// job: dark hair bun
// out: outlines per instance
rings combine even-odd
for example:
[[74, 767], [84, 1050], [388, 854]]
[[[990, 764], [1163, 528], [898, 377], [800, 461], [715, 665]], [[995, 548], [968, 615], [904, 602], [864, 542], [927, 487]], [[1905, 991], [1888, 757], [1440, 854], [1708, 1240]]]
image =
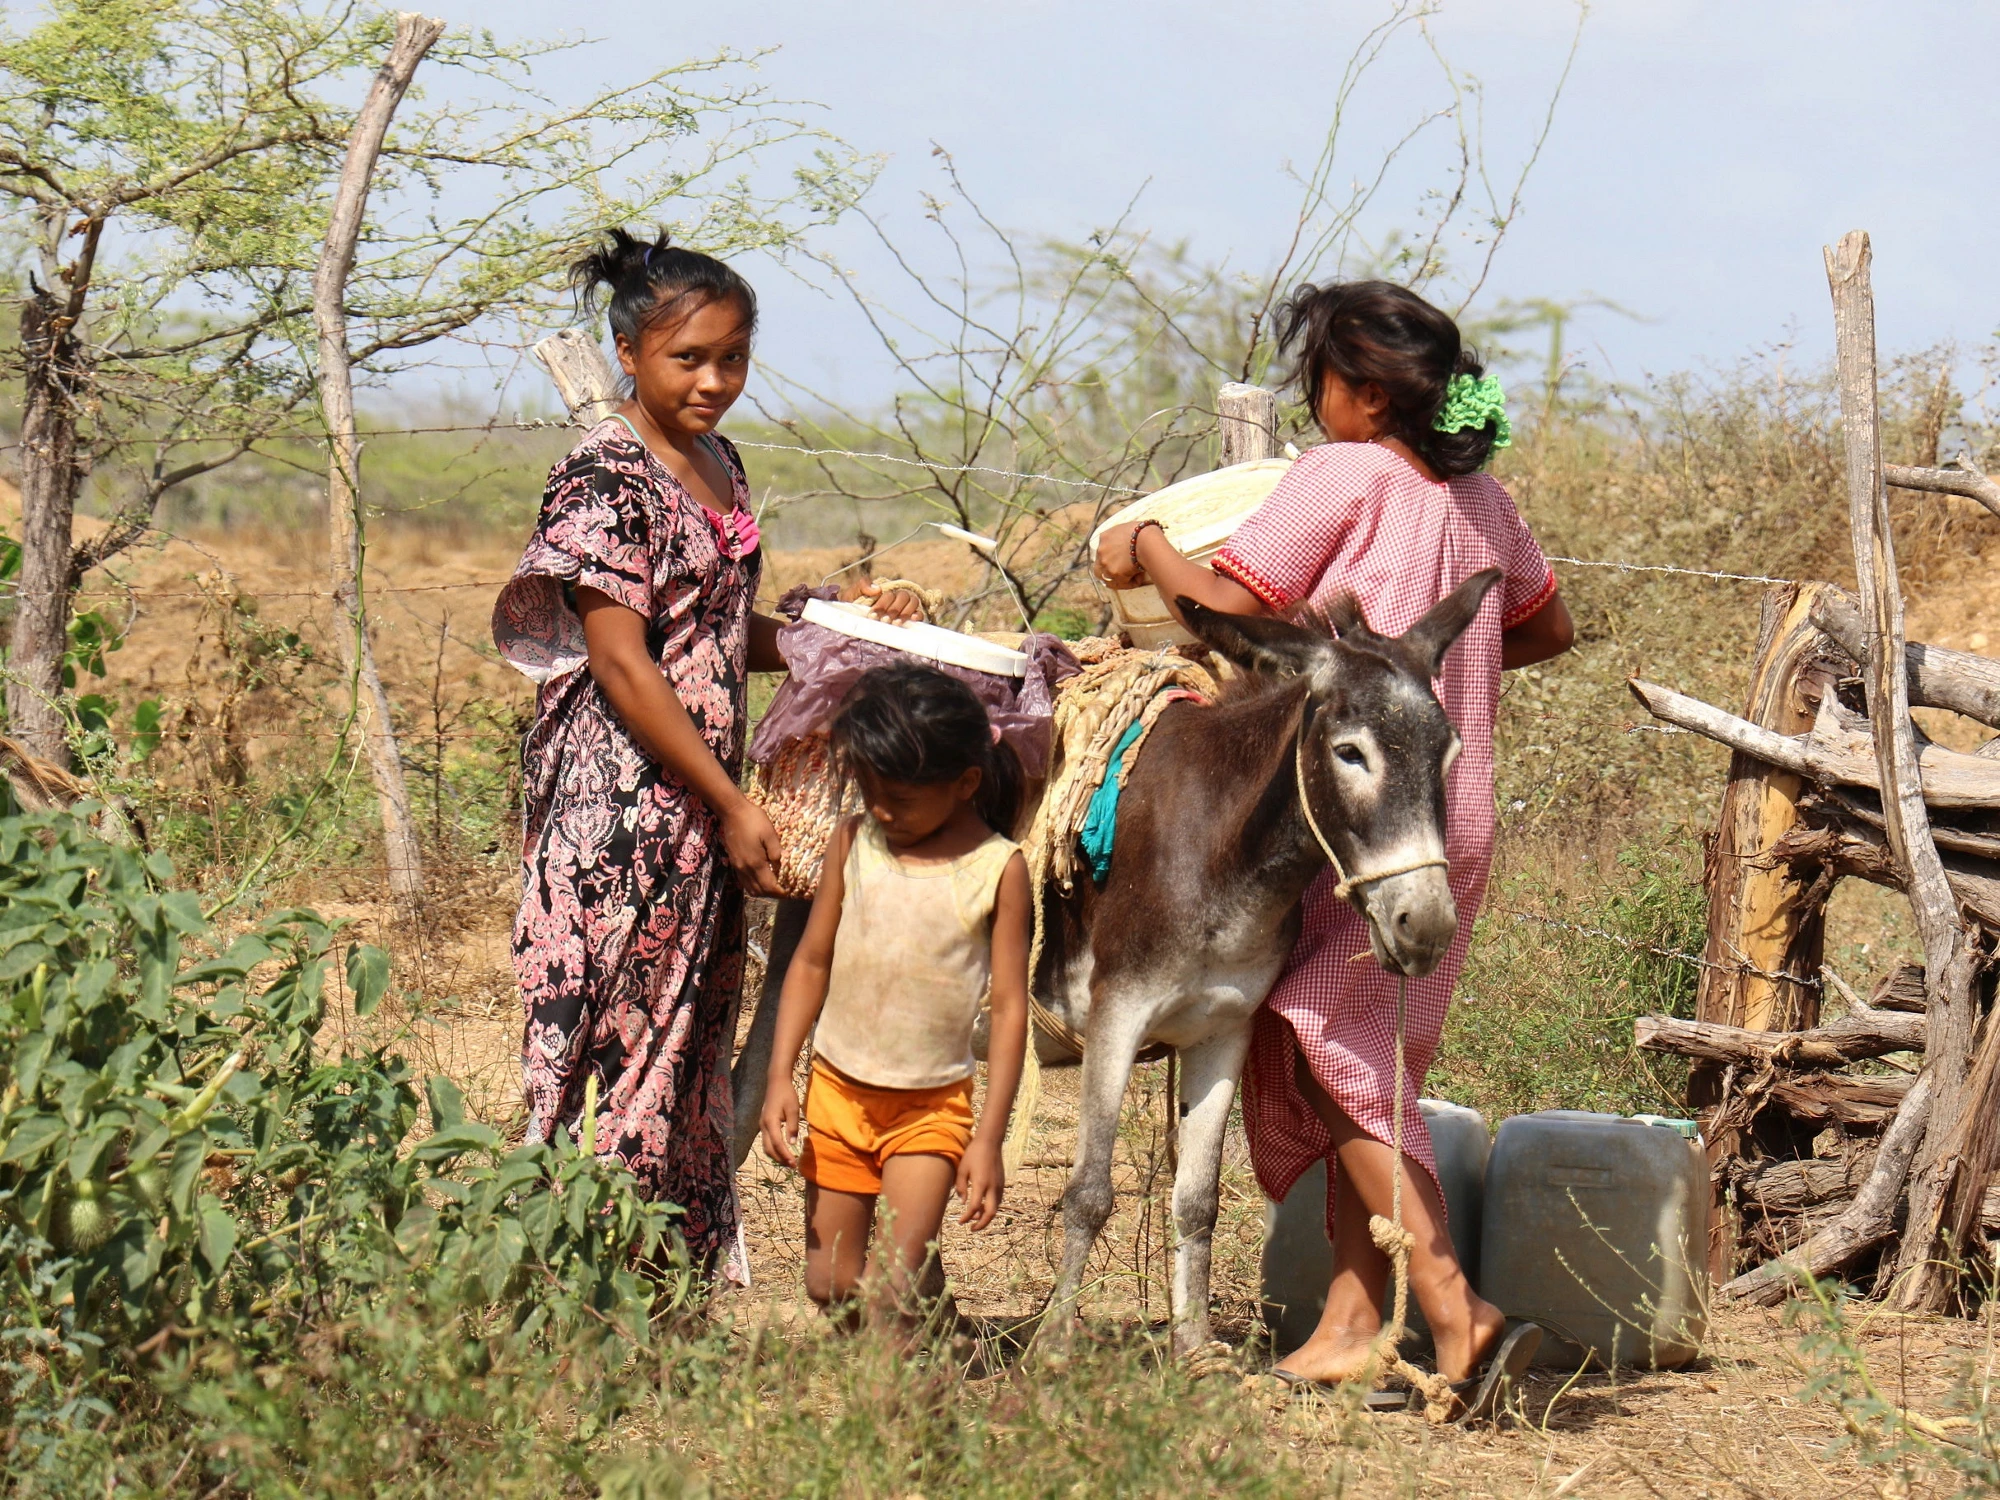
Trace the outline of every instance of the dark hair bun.
[[664, 228], [651, 243], [639, 239], [620, 226], [607, 230], [599, 244], [572, 263], [569, 277], [583, 311], [593, 311], [600, 296], [608, 292], [607, 314], [613, 333], [635, 344], [645, 329], [668, 320], [676, 321], [713, 302], [732, 301], [740, 308], [746, 328], [754, 332], [757, 316], [756, 295], [745, 279], [725, 262], [705, 254], [672, 245]]
[[1389, 398], [1389, 430], [1445, 478], [1474, 473], [1489, 462], [1498, 435], [1496, 422], [1451, 433], [1438, 432], [1433, 425], [1444, 404], [1449, 383], [1458, 374], [1478, 378], [1485, 370], [1476, 353], [1465, 345], [1454, 320], [1407, 288], [1381, 280], [1301, 286], [1279, 309], [1278, 323], [1280, 348], [1294, 357], [1292, 376], [1307, 403], [1312, 406], [1329, 372], [1352, 384], [1377, 383]]

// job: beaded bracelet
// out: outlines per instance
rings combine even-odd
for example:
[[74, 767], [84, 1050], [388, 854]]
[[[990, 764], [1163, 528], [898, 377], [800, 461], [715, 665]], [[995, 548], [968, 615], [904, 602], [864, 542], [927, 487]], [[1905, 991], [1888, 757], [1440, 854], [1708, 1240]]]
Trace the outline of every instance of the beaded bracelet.
[[1165, 531], [1163, 523], [1156, 519], [1148, 518], [1136, 523], [1130, 537], [1130, 559], [1132, 570], [1137, 574], [1144, 575], [1145, 571], [1140, 563], [1138, 555], [1138, 538], [1148, 527], [1160, 529], [1164, 537]]

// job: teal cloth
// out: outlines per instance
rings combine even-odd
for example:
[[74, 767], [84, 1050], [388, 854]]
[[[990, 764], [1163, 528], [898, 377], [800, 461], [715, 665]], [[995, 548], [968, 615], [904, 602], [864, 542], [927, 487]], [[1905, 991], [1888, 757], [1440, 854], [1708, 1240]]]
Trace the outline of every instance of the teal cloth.
[[1121, 770], [1125, 757], [1142, 733], [1143, 719], [1134, 721], [1117, 743], [1109, 758], [1104, 779], [1091, 798], [1079, 836], [1080, 842], [1096, 882], [1101, 883], [1106, 879], [1112, 860], [1118, 804], [1121, 791]]

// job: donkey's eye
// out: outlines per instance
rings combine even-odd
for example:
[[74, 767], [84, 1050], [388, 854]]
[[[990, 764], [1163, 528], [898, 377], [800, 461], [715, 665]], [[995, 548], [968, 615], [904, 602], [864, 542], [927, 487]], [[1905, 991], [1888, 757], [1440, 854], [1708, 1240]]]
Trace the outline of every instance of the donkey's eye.
[[1351, 767], [1364, 770], [1368, 768], [1368, 761], [1364, 752], [1356, 745], [1343, 743], [1333, 747], [1333, 754], [1341, 762]]

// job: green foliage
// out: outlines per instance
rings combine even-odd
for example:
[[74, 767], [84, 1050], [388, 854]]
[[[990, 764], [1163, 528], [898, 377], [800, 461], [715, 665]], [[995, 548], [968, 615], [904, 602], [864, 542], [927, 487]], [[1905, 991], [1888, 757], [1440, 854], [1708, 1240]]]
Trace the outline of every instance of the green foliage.
[[[420, 1316], [428, 1340], [560, 1348], [614, 1361], [646, 1343], [652, 1309], [685, 1299], [692, 1275], [671, 1231], [672, 1208], [640, 1200], [626, 1171], [562, 1140], [505, 1150], [492, 1127], [467, 1119], [455, 1085], [434, 1077], [425, 1091], [434, 1131], [412, 1140], [419, 1094], [405, 1062], [380, 1050], [322, 1059], [316, 1053], [337, 929], [308, 911], [282, 911], [224, 943], [190, 894], [170, 889], [167, 861], [101, 843], [68, 817], [0, 819], [0, 1222], [11, 1391], [0, 1405], [31, 1452], [64, 1449], [66, 1428], [108, 1411], [105, 1380], [149, 1356], [182, 1349], [177, 1379], [190, 1392], [223, 1348], [227, 1370], [285, 1356], [309, 1329], [352, 1325], [390, 1363], [416, 1357], [382, 1321], [388, 1300]], [[343, 970], [358, 1011], [373, 1009], [390, 987], [388, 955], [365, 944], [348, 945]]]
[[1616, 880], [1604, 894], [1581, 900], [1561, 897], [1533, 871], [1494, 884], [1478, 922], [1471, 953], [1434, 1070], [1432, 1087], [1442, 1097], [1479, 1108], [1493, 1120], [1546, 1107], [1678, 1114], [1684, 1110], [1685, 1068], [1669, 1060], [1647, 1058], [1632, 1049], [1632, 1020], [1645, 1013], [1692, 1015], [1698, 969], [1682, 955], [1699, 954], [1705, 935], [1706, 903], [1693, 850], [1670, 840], [1657, 847], [1630, 847], [1618, 854]]
[[1986, 1359], [1965, 1358], [1945, 1411], [1918, 1411], [1904, 1404], [1909, 1396], [1875, 1374], [1856, 1321], [1854, 1302], [1845, 1287], [1830, 1279], [1807, 1281], [1803, 1294], [1786, 1305], [1787, 1324], [1804, 1330], [1799, 1345], [1808, 1378], [1801, 1399], [1829, 1401], [1837, 1410], [1846, 1433], [1841, 1443], [1869, 1467], [1896, 1472], [1901, 1488], [1883, 1493], [1915, 1493], [1918, 1480], [1929, 1481], [1924, 1493], [1968, 1497], [2000, 1493], [2000, 1410], [1992, 1401], [1992, 1285], [1986, 1287], [1988, 1334]]

